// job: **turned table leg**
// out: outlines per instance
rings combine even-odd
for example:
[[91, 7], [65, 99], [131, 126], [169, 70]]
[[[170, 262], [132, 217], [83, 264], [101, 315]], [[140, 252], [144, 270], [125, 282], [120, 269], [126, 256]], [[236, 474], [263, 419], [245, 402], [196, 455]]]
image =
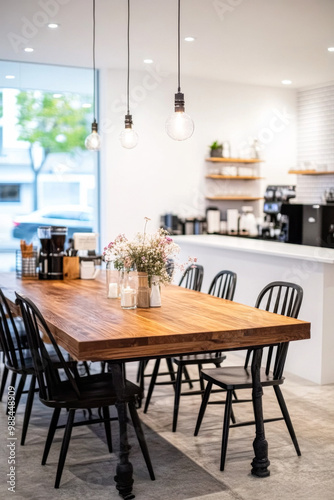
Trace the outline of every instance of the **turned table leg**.
[[109, 369], [112, 373], [114, 383], [115, 387], [119, 389], [119, 401], [115, 404], [118, 414], [120, 438], [120, 446], [119, 461], [116, 467], [116, 474], [114, 478], [116, 483], [116, 488], [124, 500], [130, 500], [136, 497], [132, 492], [133, 481], [133, 468], [129, 458], [130, 446], [128, 442], [127, 425], [127, 408], [126, 403], [122, 401], [122, 390], [125, 386], [124, 373], [122, 363], [109, 363]]
[[268, 459], [268, 444], [265, 437], [263, 417], [262, 398], [263, 392], [260, 379], [260, 373], [263, 348], [256, 348], [253, 353], [252, 365], [251, 369], [252, 373], [253, 389], [252, 395], [253, 401], [253, 407], [255, 420], [256, 434], [253, 445], [255, 456], [252, 462], [252, 468], [251, 473], [259, 477], [266, 477], [270, 475], [270, 471], [268, 469], [270, 462]]

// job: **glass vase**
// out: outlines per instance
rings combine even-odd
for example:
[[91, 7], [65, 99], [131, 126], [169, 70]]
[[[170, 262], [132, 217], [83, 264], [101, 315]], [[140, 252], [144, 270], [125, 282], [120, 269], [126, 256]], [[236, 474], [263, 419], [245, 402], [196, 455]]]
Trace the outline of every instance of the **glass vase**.
[[137, 302], [137, 306], [140, 308], [149, 308], [150, 306], [150, 289], [148, 283], [148, 274], [144, 272], [138, 272], [138, 285]]
[[121, 287], [121, 309], [136, 309], [137, 305], [137, 280], [136, 273], [131, 271], [129, 272], [124, 272], [123, 277], [123, 281]]
[[151, 282], [150, 303], [150, 307], [161, 307], [161, 296], [160, 281], [158, 276], [152, 276], [150, 282]]
[[112, 261], [108, 261], [107, 263], [106, 261], [106, 290], [107, 298], [111, 298], [116, 299], [120, 297], [120, 291], [121, 279], [120, 281], [121, 275], [120, 277], [121, 272], [116, 269], [115, 269], [114, 265]]

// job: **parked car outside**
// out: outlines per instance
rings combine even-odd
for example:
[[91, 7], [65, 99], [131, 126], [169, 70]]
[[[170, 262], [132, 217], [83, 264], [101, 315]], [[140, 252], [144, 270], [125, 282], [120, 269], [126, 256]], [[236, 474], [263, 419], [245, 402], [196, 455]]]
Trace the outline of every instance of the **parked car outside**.
[[60, 206], [50, 206], [21, 216], [17, 216], [13, 222], [14, 226], [12, 234], [14, 238], [18, 238], [30, 242], [37, 234], [37, 228], [40, 226], [64, 226], [68, 228], [68, 234], [67, 238], [72, 238], [74, 232], [93, 232], [93, 209], [89, 207], [74, 205], [62, 205]]

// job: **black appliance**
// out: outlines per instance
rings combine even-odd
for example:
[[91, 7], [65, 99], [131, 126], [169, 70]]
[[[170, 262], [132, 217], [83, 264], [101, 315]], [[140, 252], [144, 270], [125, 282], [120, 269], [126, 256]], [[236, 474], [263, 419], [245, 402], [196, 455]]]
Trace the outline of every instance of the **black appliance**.
[[281, 208], [281, 214], [286, 217], [285, 242], [321, 247], [334, 248], [334, 206], [330, 204], [329, 205], [313, 204], [283, 204]]
[[49, 279], [48, 273], [49, 271], [49, 257], [50, 253], [51, 233], [51, 226], [42, 226], [38, 228], [37, 233], [40, 240], [41, 246], [39, 254], [39, 271], [38, 275], [40, 280]]
[[63, 279], [63, 256], [65, 255], [64, 248], [66, 238], [67, 234], [67, 227], [59, 226], [51, 226], [51, 234], [50, 247], [49, 260], [48, 279], [55, 280], [59, 280]]
[[280, 223], [280, 218], [282, 203], [287, 203], [290, 199], [295, 198], [296, 194], [295, 190], [295, 186], [289, 185], [269, 185], [266, 189], [264, 196], [264, 206], [263, 210], [266, 215], [266, 221], [274, 224], [275, 226]]
[[173, 235], [177, 235], [184, 234], [184, 221], [183, 221], [176, 215], [169, 213], [168, 213], [161, 216], [160, 226], [171, 234]]

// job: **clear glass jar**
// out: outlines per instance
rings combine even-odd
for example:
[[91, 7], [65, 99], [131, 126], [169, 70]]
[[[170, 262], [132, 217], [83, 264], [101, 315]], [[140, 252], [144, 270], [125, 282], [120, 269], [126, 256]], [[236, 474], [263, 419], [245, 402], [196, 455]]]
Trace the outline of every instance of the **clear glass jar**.
[[111, 298], [116, 299], [120, 297], [121, 271], [116, 270], [112, 261], [108, 261], [107, 263], [106, 261], [106, 290], [107, 298]]
[[121, 309], [135, 309], [137, 306], [137, 278], [136, 273], [129, 271], [131, 272], [124, 272], [124, 276], [123, 281], [121, 288]]

